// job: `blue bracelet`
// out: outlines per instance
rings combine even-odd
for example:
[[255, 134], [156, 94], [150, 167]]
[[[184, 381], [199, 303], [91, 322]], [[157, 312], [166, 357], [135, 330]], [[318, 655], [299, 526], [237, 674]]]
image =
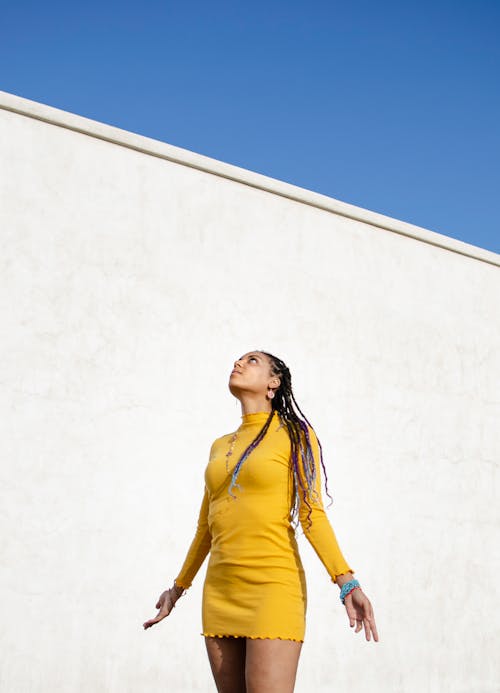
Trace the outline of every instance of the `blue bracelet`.
[[340, 598], [342, 603], [345, 604], [345, 597], [356, 587], [360, 587], [358, 580], [354, 579], [352, 579], [346, 583], [342, 586], [340, 594]]

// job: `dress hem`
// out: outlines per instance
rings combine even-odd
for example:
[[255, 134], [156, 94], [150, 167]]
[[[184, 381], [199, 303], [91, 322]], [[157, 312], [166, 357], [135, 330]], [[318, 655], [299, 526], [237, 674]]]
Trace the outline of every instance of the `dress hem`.
[[228, 637], [240, 638], [259, 639], [275, 639], [286, 640], [303, 643], [305, 641], [302, 639], [290, 637], [274, 636], [259, 636], [249, 635], [223, 634], [219, 634], [203, 632], [199, 634], [205, 637], [215, 637], [219, 638]]

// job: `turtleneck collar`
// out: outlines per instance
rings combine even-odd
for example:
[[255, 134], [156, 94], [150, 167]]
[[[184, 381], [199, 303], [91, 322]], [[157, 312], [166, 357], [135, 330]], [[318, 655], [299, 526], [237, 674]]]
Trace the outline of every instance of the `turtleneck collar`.
[[[271, 412], [261, 411], [259, 412], [249, 413], [241, 416], [242, 421], [241, 425], [245, 425], [258, 424], [263, 425], [267, 420]], [[273, 413], [274, 417], [276, 417], [277, 413], [275, 409]]]

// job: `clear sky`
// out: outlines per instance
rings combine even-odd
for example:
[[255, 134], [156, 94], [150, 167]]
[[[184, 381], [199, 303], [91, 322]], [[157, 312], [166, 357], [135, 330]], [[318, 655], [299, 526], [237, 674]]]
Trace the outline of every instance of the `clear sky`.
[[339, 1], [200, 2], [89, 0], [85, 3], [15, 0], [1, 5], [0, 89], [249, 169], [500, 253], [500, 0]]

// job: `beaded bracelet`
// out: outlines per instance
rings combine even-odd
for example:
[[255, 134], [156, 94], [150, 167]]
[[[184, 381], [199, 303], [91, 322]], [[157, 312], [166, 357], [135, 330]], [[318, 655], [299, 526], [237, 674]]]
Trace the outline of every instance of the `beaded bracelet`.
[[345, 604], [345, 597], [351, 592], [355, 589], [360, 589], [360, 584], [358, 580], [352, 579], [344, 584], [341, 589], [340, 595], [340, 599], [343, 604]]

